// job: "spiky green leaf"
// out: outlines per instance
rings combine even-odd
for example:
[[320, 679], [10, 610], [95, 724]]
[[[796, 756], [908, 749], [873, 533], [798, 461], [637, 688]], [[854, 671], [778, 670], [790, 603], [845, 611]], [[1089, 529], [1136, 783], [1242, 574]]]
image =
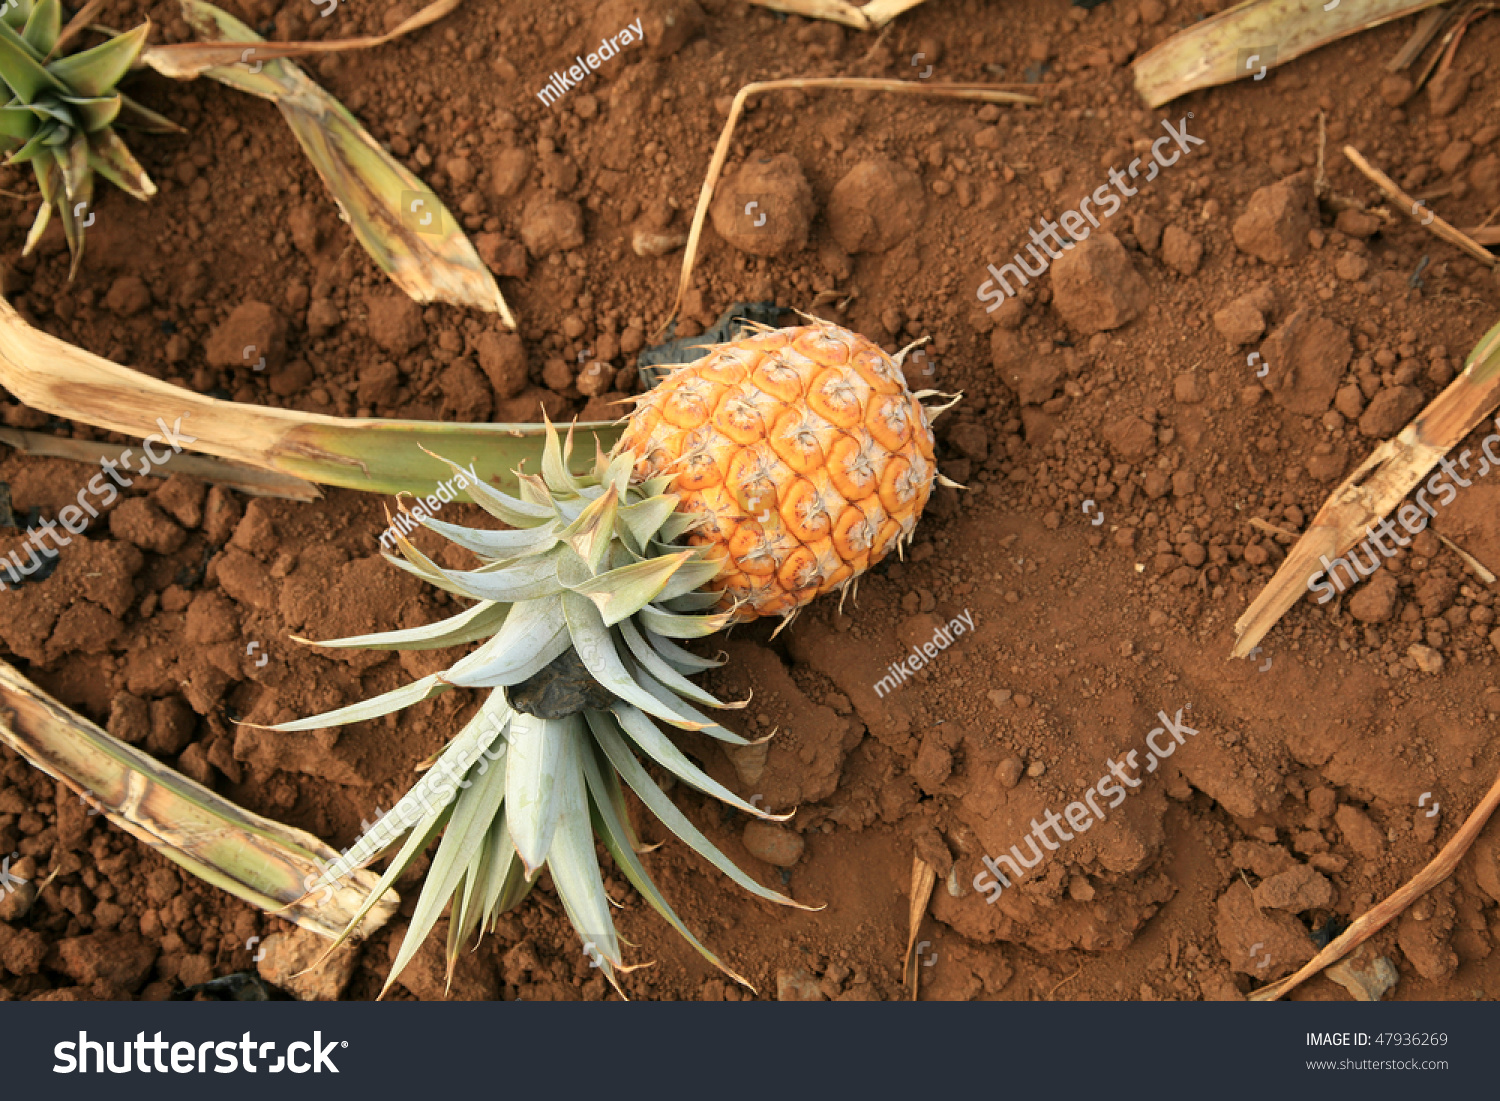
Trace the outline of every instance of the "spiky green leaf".
[[52, 51], [61, 31], [62, 8], [59, 0], [39, 0], [26, 20], [24, 27], [23, 36], [29, 45], [40, 55], [44, 57]]
[[660, 789], [633, 755], [611, 719], [607, 722], [598, 722], [592, 717], [603, 713], [589, 712], [590, 724], [596, 739], [619, 774], [647, 807], [673, 834], [740, 886], [763, 899], [805, 910], [814, 909], [762, 886], [745, 873], [706, 838]]
[[139, 56], [145, 45], [151, 26], [148, 21], [93, 48], [55, 60], [47, 66], [48, 73], [76, 94], [88, 97], [102, 96], [112, 91]]

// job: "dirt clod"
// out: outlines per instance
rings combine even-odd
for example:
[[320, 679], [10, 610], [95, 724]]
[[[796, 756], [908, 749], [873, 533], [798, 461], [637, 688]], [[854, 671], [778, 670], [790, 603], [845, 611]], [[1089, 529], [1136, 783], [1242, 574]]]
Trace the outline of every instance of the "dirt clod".
[[1103, 231], [1096, 231], [1085, 241], [1067, 251], [1053, 265], [1053, 305], [1070, 327], [1084, 335], [1117, 329], [1136, 318], [1145, 309], [1148, 295], [1143, 281], [1132, 265], [1124, 248], [1116, 237]]
[[912, 171], [885, 159], [872, 159], [856, 164], [836, 185], [829, 199], [827, 215], [834, 237], [846, 253], [884, 252], [920, 229], [925, 212], [921, 182]]

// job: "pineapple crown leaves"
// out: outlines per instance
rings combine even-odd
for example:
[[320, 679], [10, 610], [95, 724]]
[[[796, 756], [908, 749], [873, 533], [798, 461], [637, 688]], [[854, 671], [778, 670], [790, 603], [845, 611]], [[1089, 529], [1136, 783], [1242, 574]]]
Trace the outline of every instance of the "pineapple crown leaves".
[[95, 175], [100, 176], [144, 202], [157, 191], [155, 185], [115, 132], [115, 124], [156, 132], [180, 131], [179, 127], [116, 90], [116, 86], [140, 55], [149, 33], [150, 21], [92, 48], [64, 57], [52, 58], [63, 36], [61, 0], [8, 0], [0, 18], [0, 78], [11, 97], [0, 109], [0, 149], [12, 164], [31, 163], [43, 201], [25, 241], [23, 256], [34, 249], [57, 209], [72, 258], [69, 279], [75, 274], [85, 246], [83, 212], [92, 201]]
[[[729, 614], [704, 611], [720, 594], [700, 591], [719, 569], [696, 548], [677, 545], [687, 526], [664, 477], [632, 482], [636, 459], [627, 451], [598, 455], [591, 475], [571, 473], [572, 434], [563, 442], [549, 422], [541, 476], [519, 476], [519, 497], [500, 492], [444, 459], [473, 501], [512, 530], [473, 529], [415, 514], [416, 521], [482, 559], [474, 570], [446, 570], [399, 536], [389, 562], [475, 604], [439, 624], [311, 644], [328, 648], [430, 649], [480, 643], [448, 669], [368, 700], [272, 729], [299, 732], [378, 718], [457, 687], [495, 689], [401, 800], [307, 887], [322, 891], [404, 840], [383, 878], [334, 947], [358, 927], [376, 900], [434, 839], [442, 835], [387, 985], [401, 972], [449, 906], [449, 978], [461, 947], [525, 897], [544, 867], [593, 964], [618, 991], [617, 972], [626, 971], [595, 847], [596, 837], [641, 896], [711, 962], [748, 987], [688, 930], [650, 879], [625, 804], [627, 787], [676, 837], [757, 898], [813, 910], [761, 885], [731, 862], [666, 796], [641, 762], [641, 756], [685, 784], [759, 819], [786, 821], [739, 798], [693, 763], [657, 725], [659, 721], [737, 745], [750, 744], [694, 707], [730, 708], [687, 678], [722, 663], [690, 653], [675, 640], [709, 635], [729, 622]], [[511, 696], [571, 653], [610, 701], [554, 718], [518, 711]]]

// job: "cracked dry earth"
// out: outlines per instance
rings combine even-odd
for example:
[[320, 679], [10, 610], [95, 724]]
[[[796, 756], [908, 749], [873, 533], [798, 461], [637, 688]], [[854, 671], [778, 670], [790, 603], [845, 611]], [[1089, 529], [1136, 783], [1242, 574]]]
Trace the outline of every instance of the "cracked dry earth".
[[[906, 561], [881, 564], [844, 609], [820, 601], [777, 638], [761, 623], [713, 642], [731, 657], [705, 687], [753, 703], [726, 722], [770, 742], [733, 755], [694, 735], [680, 742], [718, 779], [794, 819], [767, 829], [677, 785], [676, 803], [753, 876], [823, 910], [791, 913], [750, 899], [673, 841], [644, 859], [686, 922], [758, 987], [753, 996], [712, 971], [611, 871], [621, 931], [653, 965], [621, 978], [632, 998], [900, 999], [913, 856], [937, 870], [920, 970], [922, 999], [1235, 999], [1296, 968], [1326, 937], [1402, 884], [1435, 854], [1500, 771], [1497, 592], [1428, 531], [1337, 600], [1298, 602], [1248, 662], [1228, 661], [1233, 623], [1273, 574], [1290, 541], [1250, 522], [1300, 532], [1334, 486], [1448, 383], [1500, 310], [1497, 277], [1390, 208], [1337, 151], [1349, 143], [1457, 225], [1477, 225], [1500, 204], [1499, 19], [1471, 26], [1450, 77], [1417, 91], [1384, 71], [1415, 19], [1349, 38], [1267, 74], [1148, 112], [1132, 92], [1129, 60], [1223, 3], [1211, 0], [1110, 0], [1088, 11], [1053, 0], [928, 0], [880, 38], [721, 0], [611, 0], [597, 8], [466, 4], [436, 26], [378, 51], [306, 66], [458, 213], [523, 322], [513, 336], [488, 317], [404, 302], [358, 250], [273, 108], [212, 84], [137, 78], [130, 91], [190, 131], [134, 144], [162, 192], [148, 205], [106, 192], [75, 284], [59, 236], [20, 259], [27, 204], [0, 231], [3, 291], [32, 322], [64, 339], [200, 393], [316, 413], [488, 421], [596, 418], [638, 385], [634, 362], [672, 301], [682, 234], [731, 96], [745, 81], [803, 74], [910, 77], [916, 53], [945, 80], [1034, 80], [1048, 105], [1024, 109], [852, 93], [780, 93], [755, 101], [735, 139], [678, 335], [699, 333], [735, 300], [816, 310], [890, 348], [933, 337], [913, 379], [966, 397], [938, 422], [941, 469], [969, 489], [936, 494]], [[287, 636], [332, 637], [430, 622], [454, 606], [380, 560], [381, 500], [339, 490], [314, 504], [252, 499], [175, 474], [138, 480], [42, 577], [0, 595], [0, 656], [69, 706], [247, 807], [347, 846], [476, 705], [461, 691], [374, 723], [302, 735], [249, 728], [355, 701], [446, 665], [454, 654], [310, 653]], [[291, 980], [313, 949], [305, 935], [191, 879], [6, 752], [0, 778], [0, 846], [31, 885], [0, 898], [0, 999], [160, 998], [215, 976], [253, 968], [303, 997], [371, 998], [379, 991], [425, 860], [400, 883], [403, 916], [311, 978]], [[1454, 873], [1331, 978], [1308, 981], [1295, 998], [1492, 998], [1500, 987], [1500, 826], [1492, 825]], [[599, 999], [609, 995], [545, 883], [458, 967], [456, 998]], [[986, 314], [974, 291], [1040, 221], [1076, 205], [1187, 112], [1204, 146], [1157, 177], [1018, 298]], [[992, 905], [973, 884], [983, 867], [1084, 794], [1179, 709], [1195, 732], [1087, 831], [1076, 827]], [[226, 0], [233, 13], [278, 39], [379, 33], [416, 9], [343, 5], [326, 21], [299, 0]], [[0, 476], [21, 529], [72, 501], [92, 470], [0, 448]], [[1433, 528], [1492, 569], [1500, 569], [1500, 484], [1477, 480], [1443, 508]], [[548, 107], [534, 95], [562, 61], [641, 16], [644, 38]], [[967, 611], [975, 624], [912, 679], [876, 694], [890, 666]], [[442, 998], [441, 927], [392, 996]], [[150, 13], [158, 41], [187, 36], [172, 7], [113, 0], [101, 20], [127, 26]], [[6, 426], [133, 445], [22, 407], [0, 393]], [[1347, 210], [1313, 195], [1320, 113], [1326, 121], [1328, 184]], [[423, 533], [417, 544], [451, 568], [464, 560]], [[263, 372], [237, 358], [246, 344], [270, 349]], [[23, 175], [0, 168], [0, 189], [25, 195]], [[20, 531], [0, 525], [0, 553], [20, 545]]]

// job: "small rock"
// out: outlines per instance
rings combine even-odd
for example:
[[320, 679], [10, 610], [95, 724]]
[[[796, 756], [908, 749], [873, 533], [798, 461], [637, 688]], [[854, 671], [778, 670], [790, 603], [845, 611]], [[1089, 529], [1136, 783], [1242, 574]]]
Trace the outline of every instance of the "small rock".
[[995, 775], [1001, 784], [1008, 790], [1016, 787], [1024, 771], [1024, 763], [1019, 756], [1012, 755], [1003, 761], [997, 766]]
[[105, 304], [108, 309], [122, 316], [135, 316], [151, 306], [151, 295], [144, 282], [138, 276], [126, 275], [118, 278], [112, 283], [105, 299]]
[[1291, 315], [1267, 338], [1260, 349], [1270, 373], [1265, 381], [1277, 403], [1289, 412], [1303, 416], [1318, 416], [1327, 411], [1342, 382], [1344, 372], [1352, 356], [1353, 346], [1346, 329], [1305, 307]]
[[156, 960], [159, 951], [138, 934], [119, 932], [98, 932], [57, 941], [48, 957], [47, 966], [67, 975], [85, 987], [100, 981], [133, 992], [141, 986]]
[[747, 823], [743, 833], [743, 843], [750, 854], [760, 860], [778, 867], [791, 867], [797, 863], [805, 848], [805, 841], [801, 835], [780, 825], [756, 819]]
[[490, 189], [492, 194], [498, 198], [506, 198], [516, 195], [524, 186], [531, 168], [532, 160], [530, 153], [525, 149], [517, 147], [502, 149], [493, 159], [490, 166]]
[[481, 233], [475, 236], [475, 246], [483, 262], [495, 275], [512, 278], [525, 279], [529, 272], [527, 253], [522, 243], [510, 237], [497, 233]]
[[1196, 404], [1202, 402], [1204, 395], [1196, 372], [1187, 372], [1177, 376], [1174, 382], [1174, 399], [1182, 404]]
[[260, 976], [268, 982], [287, 991], [302, 1001], [337, 1001], [352, 977], [360, 955], [360, 941], [346, 942], [315, 970], [307, 971], [326, 951], [329, 941], [317, 934], [300, 928], [293, 928], [287, 932], [271, 934], [259, 942], [255, 955], [263, 955], [255, 965]]
[[1313, 909], [1327, 908], [1333, 902], [1334, 892], [1332, 884], [1327, 878], [1309, 866], [1299, 864], [1285, 871], [1269, 877], [1261, 882], [1254, 890], [1254, 902], [1260, 908], [1283, 910], [1294, 914]]
[[1308, 234], [1314, 225], [1312, 213], [1314, 199], [1311, 184], [1304, 173], [1299, 173], [1275, 184], [1257, 189], [1252, 195], [1245, 212], [1233, 225], [1233, 237], [1239, 250], [1269, 263], [1285, 265], [1299, 260], [1309, 249]]
[[1456, 140], [1449, 143], [1437, 159], [1437, 166], [1443, 175], [1452, 175], [1458, 172], [1466, 162], [1473, 149], [1472, 143], [1461, 140]]
[[586, 364], [574, 380], [574, 384], [585, 397], [595, 397], [608, 391], [613, 384], [615, 372], [609, 363], [598, 361], [593, 361]]
[[1385, 835], [1365, 812], [1354, 806], [1346, 804], [1338, 807], [1334, 816], [1336, 825], [1346, 841], [1355, 853], [1367, 860], [1376, 861], [1383, 859], [1385, 851]]
[[462, 421], [484, 423], [489, 419], [494, 400], [490, 385], [483, 373], [469, 361], [461, 359], [454, 362], [440, 372], [437, 380], [439, 389], [443, 397], [442, 414]]
[[1197, 272], [1203, 253], [1203, 245], [1200, 239], [1191, 233], [1172, 224], [1165, 229], [1162, 240], [1161, 260], [1168, 266], [1185, 276], [1192, 276]]
[[402, 382], [400, 372], [394, 363], [384, 359], [368, 362], [359, 368], [356, 396], [361, 405], [372, 407], [382, 406], [395, 402]]
[[937, 794], [951, 772], [953, 761], [951, 753], [938, 737], [928, 734], [922, 741], [912, 772], [914, 778], [922, 789], [929, 795]]
[[989, 453], [988, 434], [983, 425], [975, 422], [957, 422], [947, 435], [947, 442], [962, 455], [976, 462], [981, 462], [987, 459]]
[[1145, 458], [1155, 447], [1155, 433], [1151, 426], [1138, 416], [1129, 415], [1105, 427], [1104, 436], [1109, 445], [1127, 462], [1136, 463]]
[[779, 969], [776, 975], [777, 1001], [796, 1001], [817, 1002], [827, 1000], [817, 980], [804, 968]]
[[1474, 74], [1467, 71], [1461, 71], [1456, 68], [1450, 68], [1439, 73], [1428, 82], [1427, 87], [1430, 103], [1430, 113], [1433, 118], [1444, 118], [1451, 114], [1462, 104], [1470, 89]]
[[1411, 386], [1400, 386], [1380, 390], [1359, 419], [1359, 430], [1364, 435], [1377, 438], [1386, 438], [1396, 435], [1426, 404], [1426, 398], [1420, 390]]
[[806, 247], [817, 204], [799, 162], [789, 153], [748, 161], [732, 178], [719, 183], [710, 211], [715, 230], [731, 247], [751, 255], [773, 257], [787, 256]]
[[999, 380], [1012, 390], [1023, 405], [1040, 405], [1054, 396], [1062, 381], [1060, 356], [1038, 354], [1028, 347], [1016, 333], [997, 327], [991, 334], [992, 363]]
[[130, 498], [122, 503], [111, 513], [109, 526], [111, 534], [142, 549], [159, 554], [171, 554], [181, 547], [186, 538], [186, 533], [170, 519], [148, 498]]
[[1414, 86], [1412, 81], [1404, 76], [1396, 75], [1384, 77], [1379, 86], [1379, 94], [1382, 100], [1389, 106], [1394, 108], [1403, 105], [1410, 96]]
[[512, 398], [521, 393], [529, 384], [527, 361], [522, 339], [517, 333], [489, 330], [480, 334], [475, 343], [479, 364], [491, 383], [497, 398], [501, 400]]
[[1395, 578], [1385, 571], [1381, 571], [1366, 584], [1358, 588], [1350, 599], [1348, 607], [1351, 615], [1361, 622], [1374, 624], [1388, 621], [1395, 612], [1398, 588]]
[[845, 252], [851, 254], [885, 252], [921, 228], [925, 210], [922, 184], [916, 175], [901, 165], [881, 158], [858, 162], [836, 185], [829, 199], [827, 217], [834, 237]]
[[1160, 219], [1146, 212], [1137, 212], [1132, 217], [1132, 229], [1137, 240], [1143, 250], [1148, 253], [1154, 253], [1162, 241], [1164, 225]]
[[554, 358], [546, 361], [543, 371], [543, 383], [551, 390], [558, 393], [566, 392], [573, 384], [574, 374], [572, 368], [567, 361], [560, 358]]
[[263, 302], [251, 300], [242, 303], [233, 310], [227, 319], [212, 331], [206, 344], [205, 355], [211, 367], [254, 370], [263, 356], [266, 360], [265, 367], [275, 372], [284, 362], [286, 351], [286, 323], [271, 306]]
[[1340, 255], [1335, 264], [1335, 273], [1342, 280], [1349, 282], [1356, 282], [1364, 278], [1369, 269], [1369, 262], [1367, 258], [1360, 254], [1350, 251]]
[[1112, 234], [1096, 230], [1089, 238], [1064, 253], [1052, 267], [1053, 306], [1071, 328], [1085, 335], [1116, 329], [1128, 323], [1145, 310], [1148, 296], [1144, 282], [1133, 267], [1123, 246]]
[[1393, 962], [1386, 956], [1377, 957], [1366, 969], [1357, 968], [1352, 959], [1344, 959], [1328, 968], [1324, 973], [1326, 977], [1348, 990], [1357, 1001], [1373, 1002], [1380, 1001], [1385, 993], [1393, 989], [1399, 982], [1399, 973]]
[[1413, 644], [1407, 648], [1407, 654], [1413, 659], [1421, 671], [1428, 674], [1437, 674], [1444, 668], [1444, 657], [1436, 650], [1423, 644]]
[[151, 495], [151, 499], [185, 528], [196, 528], [202, 523], [203, 506], [207, 493], [207, 485], [184, 474], [174, 473]]
[[1379, 231], [1382, 223], [1376, 215], [1350, 208], [1339, 212], [1335, 222], [1335, 228], [1347, 236], [1359, 239], [1367, 239]]
[[124, 692], [117, 692], [111, 700], [111, 708], [106, 729], [113, 736], [129, 744], [135, 745], [144, 741], [150, 731], [150, 715], [148, 701]]
[[1215, 313], [1213, 319], [1216, 330], [1233, 344], [1242, 345], [1253, 343], [1265, 332], [1266, 318], [1246, 297], [1241, 297]]
[[585, 230], [582, 210], [577, 203], [563, 199], [539, 198], [528, 205], [522, 217], [520, 236], [529, 253], [536, 259], [542, 259], [554, 253], [578, 248], [585, 243]]
[[422, 306], [404, 294], [380, 294], [366, 295], [367, 329], [370, 338], [390, 355], [401, 356], [407, 354], [426, 340], [427, 335]]

